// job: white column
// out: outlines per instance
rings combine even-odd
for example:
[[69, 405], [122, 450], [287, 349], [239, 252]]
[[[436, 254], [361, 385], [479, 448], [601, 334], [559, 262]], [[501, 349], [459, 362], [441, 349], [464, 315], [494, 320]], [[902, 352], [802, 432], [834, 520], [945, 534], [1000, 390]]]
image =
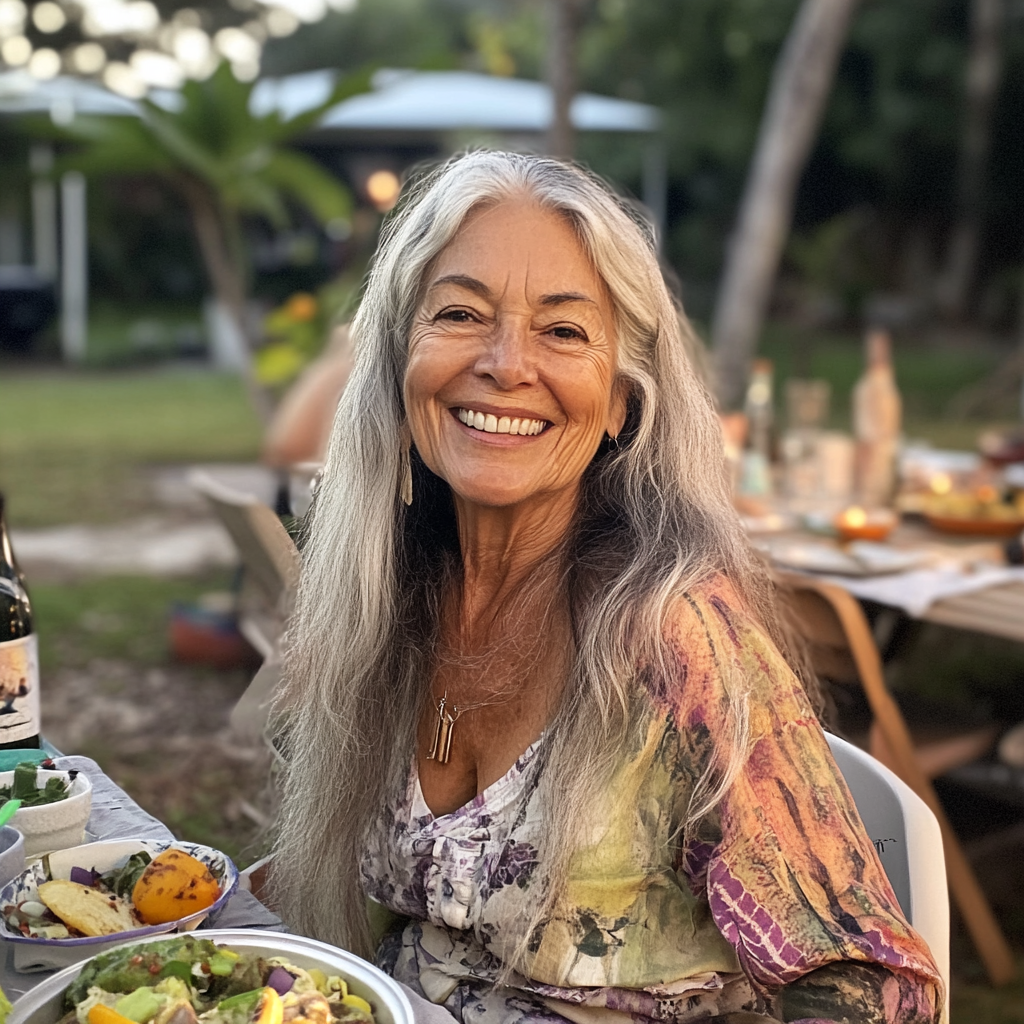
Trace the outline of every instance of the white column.
[[61, 291], [62, 303], [61, 343], [64, 359], [68, 362], [80, 362], [86, 354], [88, 327], [88, 289], [86, 199], [86, 183], [83, 175], [75, 170], [64, 174], [61, 179], [62, 221], [62, 272]]
[[46, 144], [32, 145], [30, 153], [30, 168], [33, 174], [32, 193], [33, 237], [33, 261], [36, 272], [46, 280], [56, 280], [58, 267], [57, 217], [56, 188], [48, 176], [53, 166], [53, 148]]

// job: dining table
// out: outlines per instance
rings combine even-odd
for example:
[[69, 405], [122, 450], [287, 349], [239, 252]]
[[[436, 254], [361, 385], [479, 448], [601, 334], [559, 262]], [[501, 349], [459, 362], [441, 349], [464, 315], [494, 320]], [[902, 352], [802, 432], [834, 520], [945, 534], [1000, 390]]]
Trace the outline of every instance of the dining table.
[[747, 521], [753, 542], [776, 567], [829, 580], [863, 601], [871, 601], [904, 614], [913, 619], [1024, 643], [1024, 566], [1006, 565], [1001, 538], [947, 534], [930, 527], [924, 519], [906, 515], [884, 541], [842, 541], [835, 537], [827, 516], [779, 516]]
[[[176, 838], [167, 826], [146, 811], [106, 774], [93, 759], [81, 756], [57, 756], [52, 759], [60, 770], [76, 770], [87, 775], [92, 785], [92, 806], [85, 832], [85, 843], [122, 839], [171, 841]], [[52, 955], [45, 945], [28, 945], [0, 938], [0, 986], [12, 1002], [68, 963], [67, 953]], [[241, 928], [280, 931], [285, 930], [279, 917], [262, 904], [250, 891], [247, 876], [243, 873], [237, 890], [218, 913], [207, 918], [199, 928]], [[84, 959], [93, 954], [85, 950], [80, 957]]]

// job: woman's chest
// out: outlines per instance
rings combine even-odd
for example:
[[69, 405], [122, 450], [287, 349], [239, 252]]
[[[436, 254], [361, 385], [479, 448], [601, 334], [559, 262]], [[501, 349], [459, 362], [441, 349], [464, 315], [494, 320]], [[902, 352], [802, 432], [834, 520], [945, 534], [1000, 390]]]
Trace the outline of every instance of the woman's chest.
[[416, 771], [412, 771], [408, 787], [371, 836], [361, 870], [367, 894], [398, 914], [461, 930], [479, 927], [485, 919], [487, 906], [502, 889], [511, 885], [526, 886], [537, 867], [539, 838], [543, 823], [543, 809], [536, 790], [535, 760], [539, 743], [532, 744], [507, 773], [456, 810], [435, 817], [424, 799]]

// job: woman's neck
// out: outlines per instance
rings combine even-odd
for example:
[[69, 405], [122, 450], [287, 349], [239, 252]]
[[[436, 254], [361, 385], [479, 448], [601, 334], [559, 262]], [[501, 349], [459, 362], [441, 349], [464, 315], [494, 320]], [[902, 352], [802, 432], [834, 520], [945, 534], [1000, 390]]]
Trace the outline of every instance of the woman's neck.
[[579, 491], [573, 490], [543, 497], [517, 506], [497, 508], [472, 504], [455, 497], [456, 512], [463, 565], [463, 588], [461, 598], [462, 627], [488, 626], [505, 602], [564, 540], [569, 530]]

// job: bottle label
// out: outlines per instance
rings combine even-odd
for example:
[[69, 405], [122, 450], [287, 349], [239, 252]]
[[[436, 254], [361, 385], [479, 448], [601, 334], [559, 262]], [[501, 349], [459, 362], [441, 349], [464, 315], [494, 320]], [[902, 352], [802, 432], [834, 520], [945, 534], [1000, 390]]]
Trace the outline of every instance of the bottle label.
[[36, 737], [40, 731], [39, 662], [37, 636], [33, 633], [25, 637], [0, 643], [0, 744], [8, 744]]

